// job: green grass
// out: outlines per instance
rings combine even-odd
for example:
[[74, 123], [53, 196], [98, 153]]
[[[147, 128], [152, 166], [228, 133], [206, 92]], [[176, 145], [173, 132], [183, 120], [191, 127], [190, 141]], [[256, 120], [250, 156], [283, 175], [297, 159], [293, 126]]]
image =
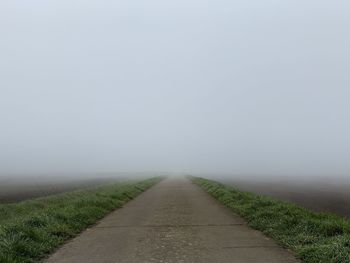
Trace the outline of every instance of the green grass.
[[0, 263], [24, 263], [37, 262], [49, 253], [69, 239], [73, 237], [103, 217], [110, 212], [119, 207], [162, 179], [157, 177], [151, 179], [118, 183], [82, 190], [25, 201], [14, 204], [0, 204]]
[[293, 251], [299, 259], [306, 263], [346, 263], [350, 262], [350, 220], [332, 214], [324, 213], [316, 213], [294, 204], [281, 201], [268, 197], [241, 191], [214, 181], [196, 177], [191, 177], [192, 181], [200, 186], [217, 199], [243, 217], [251, 227], [259, 230], [276, 240], [280, 245]]

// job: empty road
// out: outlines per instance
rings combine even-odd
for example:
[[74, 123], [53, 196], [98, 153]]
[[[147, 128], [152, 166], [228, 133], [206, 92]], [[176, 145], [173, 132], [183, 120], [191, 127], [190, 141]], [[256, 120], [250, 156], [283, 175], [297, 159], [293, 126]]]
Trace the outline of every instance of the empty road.
[[63, 246], [45, 262], [50, 263], [138, 263], [142, 262], [147, 263], [161, 262], [168, 263], [192, 262], [197, 263], [207, 262], [232, 263], [294, 263], [298, 262], [289, 251], [281, 248], [273, 241], [259, 232], [248, 227], [243, 220], [227, 208], [219, 203], [197, 186], [193, 184], [186, 178], [170, 178], [164, 180], [106, 217], [97, 224]]

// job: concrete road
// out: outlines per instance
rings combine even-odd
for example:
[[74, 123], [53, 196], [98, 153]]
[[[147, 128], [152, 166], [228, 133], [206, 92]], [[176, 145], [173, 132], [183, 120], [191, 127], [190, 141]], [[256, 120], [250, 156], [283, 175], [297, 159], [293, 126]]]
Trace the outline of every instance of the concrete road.
[[158, 262], [169, 263], [189, 262], [227, 263], [294, 263], [298, 262], [289, 251], [281, 248], [274, 242], [259, 232], [248, 227], [243, 220], [227, 208], [219, 203], [197, 186], [193, 184], [186, 178], [164, 180], [100, 221], [97, 225], [87, 230], [61, 248], [48, 259], [46, 263], [144, 263]]

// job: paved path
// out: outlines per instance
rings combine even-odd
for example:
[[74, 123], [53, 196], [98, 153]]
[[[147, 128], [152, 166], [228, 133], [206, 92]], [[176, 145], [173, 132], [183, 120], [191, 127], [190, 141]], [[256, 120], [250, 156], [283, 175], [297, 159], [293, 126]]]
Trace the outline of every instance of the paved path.
[[46, 263], [150, 263], [155, 262], [172, 263], [189, 262], [200, 263], [227, 263], [294, 263], [298, 262], [288, 251], [281, 248], [263, 234], [248, 227], [241, 218], [236, 215], [230, 210], [219, 203], [197, 186], [191, 183], [187, 178], [164, 180], [100, 221], [97, 225], [87, 230], [60, 249], [48, 259]]

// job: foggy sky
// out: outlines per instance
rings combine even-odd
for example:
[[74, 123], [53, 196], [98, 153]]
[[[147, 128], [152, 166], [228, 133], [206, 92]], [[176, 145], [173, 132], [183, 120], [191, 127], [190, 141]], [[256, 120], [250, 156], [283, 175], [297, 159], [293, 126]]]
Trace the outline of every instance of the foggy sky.
[[237, 0], [122, 1], [62, 0], [1, 0], [0, 5], [0, 173], [101, 172], [126, 171], [162, 171], [192, 173], [262, 174], [301, 175], [336, 174], [348, 175], [350, 171], [350, 21], [348, 1], [302, 0]]

